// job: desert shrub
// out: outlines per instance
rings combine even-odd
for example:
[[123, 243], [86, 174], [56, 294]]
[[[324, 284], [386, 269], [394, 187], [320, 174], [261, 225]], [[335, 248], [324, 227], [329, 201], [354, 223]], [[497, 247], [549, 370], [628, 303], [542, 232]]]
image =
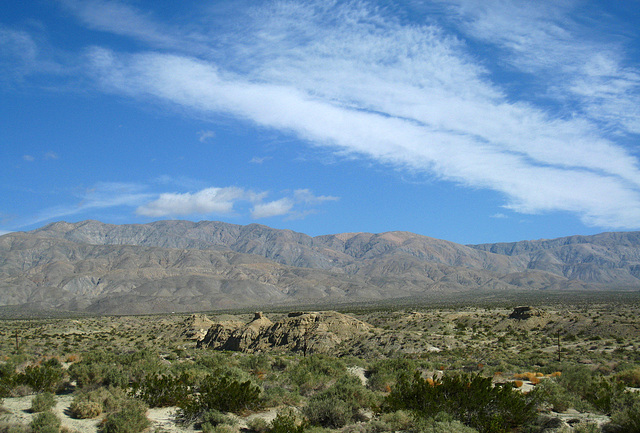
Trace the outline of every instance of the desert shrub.
[[31, 433], [31, 430], [29, 426], [24, 424], [20, 424], [0, 422], [0, 433]]
[[454, 419], [448, 414], [442, 412], [431, 418], [420, 418], [416, 420], [413, 429], [416, 433], [476, 433], [479, 432], [475, 429], [466, 425], [459, 421]]
[[123, 387], [128, 385], [129, 381], [128, 377], [124, 369], [114, 364], [110, 364], [103, 362], [91, 362], [91, 360], [84, 360], [80, 362], [72, 364], [69, 369], [70, 379], [76, 382], [77, 386], [81, 388], [87, 387], [108, 386], [118, 386]]
[[56, 359], [52, 359], [39, 366], [35, 365], [26, 367], [24, 372], [20, 376], [20, 382], [30, 387], [37, 392], [55, 392], [61, 384], [63, 379], [63, 372], [60, 364]]
[[352, 416], [352, 411], [345, 402], [336, 399], [328, 398], [315, 398], [306, 406], [303, 411], [308, 420], [312, 424], [335, 429], [345, 426], [350, 420]]
[[7, 397], [11, 395], [12, 390], [18, 381], [18, 377], [15, 372], [15, 364], [8, 362], [0, 364], [0, 401], [3, 397]]
[[626, 386], [633, 387], [640, 387], [640, 367], [631, 369], [625, 370], [617, 374], [616, 377], [619, 381], [623, 382]]
[[352, 421], [357, 420], [360, 410], [366, 407], [371, 407], [375, 401], [375, 397], [373, 393], [362, 385], [359, 379], [351, 376], [343, 376], [333, 385], [327, 389], [311, 397], [308, 404], [304, 409], [304, 413], [311, 424], [319, 425], [332, 428], [340, 428]]
[[541, 382], [536, 388], [536, 390], [541, 401], [551, 406], [552, 411], [563, 412], [570, 408], [572, 408], [583, 411], [586, 410], [593, 410], [592, 406], [582, 399], [576, 394], [571, 393], [554, 379], [549, 378]]
[[640, 395], [632, 392], [626, 392], [615, 402], [613, 412], [611, 416], [611, 421], [609, 430], [616, 433], [623, 433], [640, 432]]
[[375, 362], [369, 370], [369, 377], [368, 386], [372, 389], [380, 391], [388, 391], [397, 381], [400, 375], [409, 371], [414, 371], [416, 367], [415, 361], [403, 358], [398, 358], [394, 359], [385, 359]]
[[293, 410], [289, 409], [285, 409], [285, 410], [278, 412], [277, 416], [270, 424], [268, 431], [268, 433], [303, 433], [305, 430], [305, 426]]
[[380, 416], [380, 420], [388, 426], [389, 431], [408, 430], [414, 423], [414, 418], [411, 413], [404, 410], [399, 410], [394, 412], [384, 413]]
[[85, 353], [82, 360], [71, 365], [69, 369], [70, 378], [75, 381], [79, 387], [88, 387], [105, 386], [127, 388], [132, 381], [138, 381], [147, 375], [158, 373], [161, 369], [156, 353], [148, 350], [142, 350], [125, 354], [116, 354], [102, 350]]
[[283, 384], [279, 383], [270, 382], [263, 384], [262, 403], [265, 407], [272, 407], [280, 405], [288, 405], [295, 406], [299, 405], [302, 398], [299, 393], [287, 389], [283, 387]]
[[88, 401], [73, 401], [70, 406], [70, 411], [73, 417], [80, 419], [87, 419], [94, 418], [100, 415], [103, 411], [102, 405], [100, 403], [92, 401]]
[[600, 433], [601, 431], [600, 427], [596, 423], [590, 422], [581, 422], [573, 426], [573, 432], [576, 433]]
[[403, 375], [385, 401], [387, 410], [405, 409], [412, 411], [422, 418], [432, 418], [443, 412], [466, 425], [476, 429], [481, 433], [505, 432], [523, 425], [535, 418], [537, 402], [536, 393], [524, 394], [514, 390], [512, 384], [499, 384], [493, 386], [491, 379], [475, 375], [453, 375], [445, 376], [442, 381], [432, 385], [417, 372], [412, 378]]
[[[625, 384], [614, 377], [603, 377], [601, 374], [586, 367], [578, 365], [563, 365], [562, 374], [556, 377], [555, 380], [560, 386], [566, 390], [563, 397], [572, 404], [575, 409], [580, 410], [596, 410], [609, 415], [613, 411], [614, 403], [624, 392], [625, 388]], [[549, 388], [546, 383], [551, 379], [546, 379], [543, 384], [544, 388]]]
[[211, 432], [215, 431], [215, 428], [221, 425], [227, 425], [232, 426], [238, 423], [236, 419], [217, 410], [210, 410], [203, 415], [202, 420], [200, 427], [203, 431], [205, 433]]
[[600, 378], [596, 381], [593, 381], [590, 387], [586, 389], [584, 398], [597, 409], [607, 414], [611, 414], [613, 410], [617, 400], [621, 398], [625, 390], [625, 385], [621, 382], [607, 378]]
[[34, 412], [43, 412], [52, 409], [56, 404], [55, 395], [49, 392], [45, 392], [35, 396], [32, 400], [32, 404], [31, 409]]
[[145, 376], [142, 380], [134, 383], [132, 387], [132, 393], [151, 407], [159, 407], [178, 406], [186, 399], [190, 392], [188, 387], [192, 384], [193, 380], [188, 374], [184, 373], [180, 377], [176, 377], [169, 375], [156, 375], [154, 374]]
[[333, 379], [346, 375], [347, 371], [344, 362], [339, 359], [319, 354], [315, 354], [310, 356], [302, 358], [296, 365], [289, 368], [286, 372], [291, 382], [301, 388], [303, 392], [321, 387]]
[[32, 433], [57, 433], [60, 431], [61, 421], [56, 415], [49, 411], [45, 411], [36, 415], [30, 424], [30, 426]]
[[207, 412], [213, 410], [236, 413], [242, 410], [256, 407], [260, 400], [261, 389], [250, 381], [240, 382], [229, 378], [225, 376], [209, 375], [201, 381], [191, 398], [185, 400], [181, 403], [178, 416], [181, 421], [188, 424], [202, 419], [203, 415]]
[[265, 433], [268, 431], [269, 427], [269, 423], [262, 418], [256, 417], [247, 422], [247, 426], [250, 431], [257, 433]]
[[258, 371], [270, 371], [272, 367], [272, 361], [271, 357], [265, 354], [262, 353], [258, 354], [248, 354], [240, 358], [239, 362], [239, 366], [245, 370], [250, 371], [254, 373]]
[[134, 399], [127, 399], [118, 410], [110, 413], [105, 418], [102, 429], [103, 433], [138, 433], [149, 427], [150, 422], [146, 416], [147, 407], [141, 401]]
[[221, 424], [214, 427], [207, 428], [203, 428], [203, 433], [238, 433], [238, 428], [235, 427], [227, 424]]
[[104, 412], [113, 412], [118, 411], [129, 398], [125, 392], [119, 388], [99, 388], [91, 391], [81, 391], [75, 395], [69, 409], [73, 417], [81, 419], [93, 418]]

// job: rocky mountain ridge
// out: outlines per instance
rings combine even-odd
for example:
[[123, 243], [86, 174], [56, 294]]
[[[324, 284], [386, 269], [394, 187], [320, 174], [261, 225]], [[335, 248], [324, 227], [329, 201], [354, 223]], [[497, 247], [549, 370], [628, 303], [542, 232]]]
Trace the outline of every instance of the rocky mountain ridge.
[[593, 236], [577, 236], [548, 240], [466, 246], [407, 232], [349, 233], [313, 237], [287, 230], [280, 230], [257, 224], [243, 226], [219, 222], [161, 221], [148, 224], [112, 225], [92, 220], [77, 223], [57, 222], [33, 231], [11, 233], [0, 237], [0, 305], [14, 305], [107, 313], [144, 313], [166, 311], [193, 311], [250, 306], [367, 301], [405, 297], [423, 297], [432, 293], [483, 290], [640, 289], [640, 232], [606, 233]]

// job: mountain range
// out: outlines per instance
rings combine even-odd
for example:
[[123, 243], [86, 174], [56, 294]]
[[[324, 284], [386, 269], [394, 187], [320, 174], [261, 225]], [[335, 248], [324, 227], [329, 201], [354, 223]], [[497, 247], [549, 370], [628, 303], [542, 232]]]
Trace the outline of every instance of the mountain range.
[[332, 304], [416, 297], [424, 298], [434, 294], [476, 291], [535, 290], [640, 290], [640, 232], [614, 232], [588, 236], [570, 236], [556, 239], [475, 245], [463, 245], [402, 231], [379, 233], [346, 233], [313, 237], [288, 230], [280, 230], [257, 224], [243, 226], [220, 222], [160, 221], [147, 224], [113, 225], [90, 220], [76, 223], [57, 222], [29, 232], [13, 232], [0, 237], [0, 306], [114, 314], [199, 311], [219, 309], [304, 304]]

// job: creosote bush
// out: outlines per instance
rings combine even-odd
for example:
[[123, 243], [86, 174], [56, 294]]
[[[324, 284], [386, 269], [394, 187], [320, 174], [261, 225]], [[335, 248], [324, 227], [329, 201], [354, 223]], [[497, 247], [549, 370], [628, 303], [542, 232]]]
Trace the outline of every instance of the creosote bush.
[[90, 391], [81, 391], [76, 394], [70, 406], [70, 413], [76, 418], [83, 419], [96, 417], [105, 412], [107, 413], [117, 411], [124, 405], [126, 401], [130, 399], [124, 390], [117, 388], [100, 388]]
[[141, 401], [134, 399], [130, 399], [125, 401], [119, 409], [107, 415], [103, 423], [102, 429], [103, 433], [139, 433], [149, 427], [150, 422], [146, 416], [147, 407]]
[[340, 428], [353, 421], [357, 421], [360, 409], [371, 407], [375, 402], [375, 396], [371, 391], [364, 387], [358, 378], [351, 376], [343, 376], [333, 385], [327, 389], [314, 395], [310, 399], [308, 404], [304, 409], [304, 413], [311, 424], [334, 428]]
[[275, 419], [270, 424], [270, 426], [267, 431], [269, 433], [303, 433], [305, 430], [305, 424], [297, 415], [292, 409], [286, 409], [285, 410], [279, 411]]
[[250, 381], [241, 382], [231, 379], [227, 376], [207, 375], [192, 391], [190, 398], [183, 401], [180, 406], [178, 417], [182, 422], [188, 424], [201, 421], [205, 413], [212, 410], [217, 410], [223, 412], [232, 412], [237, 413], [243, 410], [257, 407], [260, 401], [261, 388]]
[[432, 418], [443, 412], [466, 425], [475, 428], [481, 433], [497, 433], [506, 432], [523, 425], [536, 417], [537, 398], [534, 393], [524, 394], [514, 390], [510, 383], [493, 385], [491, 379], [475, 375], [448, 375], [443, 377], [442, 381], [432, 384], [421, 376], [420, 372], [416, 372], [412, 378], [405, 376], [400, 379], [385, 401], [387, 410], [407, 409], [412, 411], [421, 418]]
[[143, 379], [134, 383], [132, 387], [132, 394], [142, 400], [151, 407], [158, 407], [179, 406], [185, 401], [190, 393], [189, 387], [193, 382], [193, 378], [184, 371], [178, 378], [171, 375], [157, 375], [153, 374], [145, 376]]
[[53, 358], [46, 361], [39, 366], [35, 365], [27, 366], [24, 371], [19, 377], [20, 382], [30, 387], [37, 392], [55, 392], [61, 384], [63, 379], [63, 373], [61, 364], [57, 359]]
[[49, 392], [45, 392], [35, 396], [32, 400], [32, 404], [31, 409], [34, 412], [43, 412], [52, 409], [56, 404], [55, 395]]
[[57, 433], [60, 431], [61, 421], [56, 415], [49, 411], [45, 411], [40, 413], [35, 416], [30, 424], [31, 429], [32, 433]]

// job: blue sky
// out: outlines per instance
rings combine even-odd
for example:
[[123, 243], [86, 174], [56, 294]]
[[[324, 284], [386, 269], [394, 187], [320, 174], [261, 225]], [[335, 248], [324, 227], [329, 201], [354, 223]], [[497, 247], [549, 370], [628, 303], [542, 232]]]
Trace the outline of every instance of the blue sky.
[[95, 219], [110, 223], [143, 223], [161, 219], [218, 220], [239, 224], [257, 223], [317, 235], [343, 232], [404, 230], [461, 243], [512, 241], [640, 229], [640, 77], [640, 2], [459, 0], [382, 2], [356, 1], [207, 1], [7, 0], [0, 18], [0, 233], [37, 228], [50, 222]]

